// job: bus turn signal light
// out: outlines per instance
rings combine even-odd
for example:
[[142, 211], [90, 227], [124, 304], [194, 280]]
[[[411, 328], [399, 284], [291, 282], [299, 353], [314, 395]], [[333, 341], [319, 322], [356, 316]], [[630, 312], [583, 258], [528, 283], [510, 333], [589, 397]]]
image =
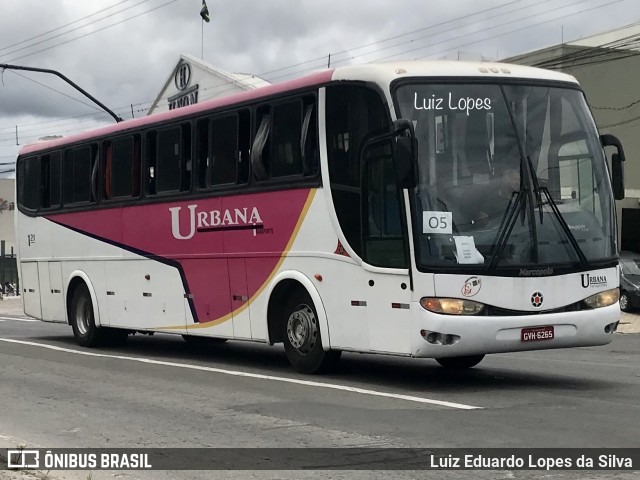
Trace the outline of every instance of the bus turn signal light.
[[484, 305], [480, 303], [468, 300], [448, 298], [424, 297], [419, 301], [423, 308], [432, 312], [454, 315], [475, 315], [483, 311]]
[[599, 308], [609, 306], [615, 304], [619, 299], [620, 295], [619, 288], [613, 289], [598, 293], [589, 297], [584, 300], [585, 304], [591, 308]]

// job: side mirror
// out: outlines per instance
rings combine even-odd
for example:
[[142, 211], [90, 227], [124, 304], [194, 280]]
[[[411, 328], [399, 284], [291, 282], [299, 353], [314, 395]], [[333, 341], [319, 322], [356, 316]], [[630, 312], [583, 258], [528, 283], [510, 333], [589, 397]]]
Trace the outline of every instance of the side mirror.
[[394, 165], [396, 173], [396, 181], [400, 189], [408, 189], [415, 188], [417, 184], [416, 162], [417, 150], [417, 143], [412, 122], [404, 119], [393, 121], [393, 134], [395, 138], [394, 149]]
[[621, 200], [625, 198], [624, 179], [624, 168], [625, 154], [621, 143], [619, 139], [613, 135], [609, 134], [600, 135], [600, 140], [603, 148], [610, 146], [615, 147], [616, 153], [612, 154], [611, 161], [612, 187], [615, 200]]

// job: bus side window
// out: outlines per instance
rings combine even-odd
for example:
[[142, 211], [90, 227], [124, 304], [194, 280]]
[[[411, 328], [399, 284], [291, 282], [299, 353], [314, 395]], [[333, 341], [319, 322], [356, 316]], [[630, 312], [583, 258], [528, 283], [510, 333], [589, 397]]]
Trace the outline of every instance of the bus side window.
[[17, 172], [18, 184], [18, 201], [20, 205], [29, 210], [37, 210], [38, 206], [38, 186], [39, 182], [38, 167], [39, 164], [38, 157], [28, 157], [21, 160], [18, 164]]
[[242, 110], [238, 112], [238, 149], [237, 153], [238, 157], [238, 184], [245, 184], [249, 181], [250, 169], [251, 134], [251, 118], [249, 110]]
[[211, 132], [209, 119], [202, 119], [197, 122], [196, 127], [195, 152], [196, 166], [197, 188], [204, 189], [209, 188], [211, 181], [211, 161], [210, 146], [211, 142], [210, 138]]
[[139, 196], [140, 146], [139, 135], [136, 136], [119, 138], [107, 143], [105, 150], [106, 151], [105, 172], [105, 198], [112, 198], [135, 197]]
[[318, 173], [319, 165], [319, 159], [318, 136], [317, 130], [318, 126], [317, 119], [317, 111], [315, 98], [305, 99], [304, 114], [300, 144], [300, 146], [303, 157], [303, 174], [306, 176], [313, 176]]
[[346, 240], [358, 255], [363, 256], [362, 239], [363, 232], [362, 227], [363, 216], [361, 212], [362, 196], [360, 154], [362, 144], [366, 137], [388, 131], [388, 117], [384, 103], [376, 92], [365, 87], [350, 85], [326, 87], [326, 114], [327, 148], [332, 196], [337, 218]]
[[272, 118], [268, 107], [263, 107], [257, 110], [257, 124], [258, 126], [253, 143], [250, 156], [251, 168], [255, 178], [260, 181], [269, 179], [270, 175], [270, 134], [272, 126]]
[[211, 140], [211, 169], [210, 180], [211, 186], [216, 186], [228, 184], [235, 184], [237, 180], [238, 166], [237, 158], [238, 136], [238, 115], [234, 115], [217, 118], [211, 122], [212, 127]]
[[81, 203], [95, 201], [97, 186], [97, 145], [94, 144], [89, 146], [83, 146], [65, 151], [64, 164], [63, 180], [64, 190], [64, 200], [65, 204]]
[[102, 146], [103, 150], [104, 162], [104, 198], [108, 199], [112, 198], [112, 171], [113, 155], [112, 146], [110, 141], [105, 141]]
[[162, 129], [147, 136], [149, 147], [154, 144], [154, 148], [149, 148], [148, 165], [149, 194], [176, 192], [182, 192], [190, 190], [191, 184], [191, 127], [187, 124]]
[[156, 186], [156, 165], [157, 133], [154, 131], [149, 131], [146, 135], [146, 147], [145, 151], [146, 155], [146, 174], [145, 178], [146, 186], [146, 191], [148, 195], [154, 195], [157, 193]]
[[272, 144], [271, 161], [269, 166], [271, 177], [280, 177], [303, 174], [301, 147], [302, 117], [302, 106], [301, 101], [297, 100], [292, 102], [276, 105], [273, 108]]
[[196, 125], [195, 154], [197, 162], [197, 188], [205, 189], [217, 186], [240, 184], [246, 184], [249, 178], [250, 140], [250, 111], [245, 109], [233, 114], [215, 118], [208, 118], [199, 120]]
[[41, 187], [40, 208], [55, 208], [60, 206], [61, 196], [61, 159], [59, 151], [50, 154], [41, 156], [40, 161], [40, 183]]

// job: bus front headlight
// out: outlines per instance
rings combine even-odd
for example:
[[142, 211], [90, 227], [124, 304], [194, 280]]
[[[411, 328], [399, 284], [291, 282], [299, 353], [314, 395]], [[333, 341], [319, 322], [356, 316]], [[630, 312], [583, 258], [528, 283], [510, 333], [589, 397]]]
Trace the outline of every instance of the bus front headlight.
[[420, 301], [421, 306], [427, 310], [436, 313], [440, 313], [454, 315], [475, 315], [481, 312], [484, 308], [484, 304], [468, 300], [449, 298], [423, 297]]
[[609, 290], [590, 296], [584, 300], [585, 304], [591, 308], [599, 308], [609, 306], [615, 304], [619, 299], [620, 295], [619, 288]]

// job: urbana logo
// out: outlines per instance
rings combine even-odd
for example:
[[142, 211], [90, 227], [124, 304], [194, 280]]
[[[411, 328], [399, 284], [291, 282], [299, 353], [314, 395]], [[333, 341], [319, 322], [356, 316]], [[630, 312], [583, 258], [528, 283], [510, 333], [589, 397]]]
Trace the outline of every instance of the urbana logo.
[[189, 228], [187, 234], [183, 234], [180, 229], [180, 220], [182, 207], [175, 207], [169, 208], [171, 215], [172, 233], [174, 237], [179, 240], [189, 240], [198, 232], [226, 230], [258, 229], [263, 228], [263, 223], [257, 207], [246, 207], [238, 209], [213, 210], [209, 211], [197, 211], [197, 204], [187, 206], [188, 212], [188, 220]]
[[581, 274], [582, 288], [597, 287], [606, 287], [608, 283], [607, 281], [607, 277], [603, 275], [599, 275]]
[[548, 276], [553, 275], [555, 269], [548, 267], [550, 268], [538, 269], [531, 269], [521, 268], [519, 272], [519, 276], [524, 277], [531, 277]]

